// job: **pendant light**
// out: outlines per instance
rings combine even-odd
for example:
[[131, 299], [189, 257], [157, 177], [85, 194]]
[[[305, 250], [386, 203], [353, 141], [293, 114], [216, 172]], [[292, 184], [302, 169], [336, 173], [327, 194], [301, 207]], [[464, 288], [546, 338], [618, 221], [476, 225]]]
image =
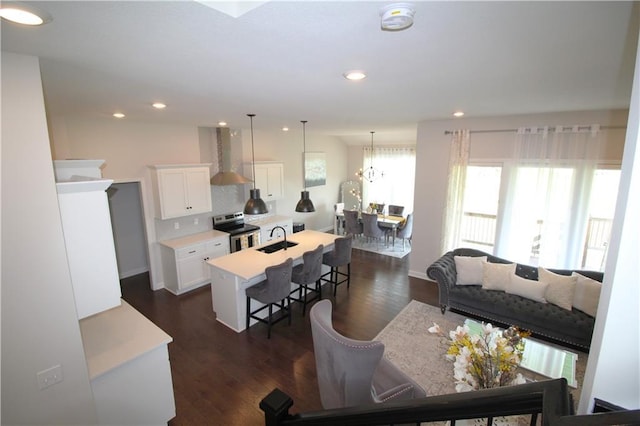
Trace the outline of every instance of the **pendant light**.
[[373, 136], [375, 132], [371, 131], [371, 141], [370, 162], [370, 166], [365, 170], [360, 169], [356, 174], [360, 180], [365, 179], [369, 182], [375, 181], [376, 179], [384, 177], [384, 172], [378, 170], [373, 167]]
[[301, 122], [303, 125], [303, 181], [304, 189], [301, 193], [301, 198], [298, 202], [296, 206], [295, 211], [304, 213], [315, 212], [315, 208], [312, 202], [309, 197], [309, 193], [306, 188], [305, 168], [306, 152], [306, 134], [305, 132], [307, 120], [302, 120]]
[[264, 214], [269, 212], [264, 201], [260, 197], [260, 190], [256, 188], [255, 183], [255, 160], [254, 147], [253, 124], [253, 118], [256, 114], [247, 114], [248, 117], [250, 117], [251, 127], [251, 134], [252, 156], [253, 189], [250, 189], [250, 197], [245, 205], [244, 209], [244, 213], [253, 215], [260, 214]]

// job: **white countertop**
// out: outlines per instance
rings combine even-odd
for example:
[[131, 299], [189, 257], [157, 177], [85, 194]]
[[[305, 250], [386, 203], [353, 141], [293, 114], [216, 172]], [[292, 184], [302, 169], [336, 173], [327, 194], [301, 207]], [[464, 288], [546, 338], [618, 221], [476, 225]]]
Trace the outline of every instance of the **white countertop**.
[[178, 249], [183, 247], [208, 241], [221, 237], [229, 238], [229, 233], [216, 230], [210, 230], [210, 231], [194, 234], [187, 236], [168, 240], [160, 241], [161, 245], [174, 249]]
[[87, 360], [90, 380], [110, 371], [162, 345], [167, 344], [174, 340], [170, 336], [122, 299], [120, 306], [80, 320], [80, 327], [85, 355]]
[[[218, 268], [244, 279], [249, 280], [258, 276], [264, 274], [266, 267], [278, 264], [283, 262], [290, 257], [294, 260], [301, 259], [304, 252], [315, 249], [320, 244], [332, 247], [335, 239], [341, 236], [310, 230], [306, 230], [286, 236], [287, 240], [299, 244], [286, 250], [280, 250], [274, 253], [269, 254], [258, 251], [259, 246], [243, 250], [224, 256], [208, 260], [207, 263]], [[283, 240], [279, 239], [267, 243], [262, 245], [268, 245]]]

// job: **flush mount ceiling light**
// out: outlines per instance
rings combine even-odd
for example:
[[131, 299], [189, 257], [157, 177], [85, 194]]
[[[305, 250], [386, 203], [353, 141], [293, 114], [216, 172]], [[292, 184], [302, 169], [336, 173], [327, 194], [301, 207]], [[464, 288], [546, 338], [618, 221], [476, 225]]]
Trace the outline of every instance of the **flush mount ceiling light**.
[[358, 70], [354, 70], [346, 72], [342, 75], [347, 79], [353, 81], [357, 81], [366, 78], [366, 74], [362, 71]]
[[0, 17], [12, 22], [30, 26], [36, 26], [46, 24], [52, 20], [51, 15], [30, 5], [19, 3], [14, 3], [4, 2], [0, 8]]
[[305, 163], [306, 157], [306, 136], [305, 132], [307, 120], [302, 120], [301, 122], [303, 125], [303, 179], [304, 189], [301, 193], [301, 198], [298, 202], [296, 206], [295, 211], [304, 213], [315, 212], [315, 208], [309, 196], [309, 193], [306, 188], [306, 182], [305, 171], [306, 167]]
[[253, 125], [253, 118], [256, 114], [246, 114], [250, 117], [251, 127], [251, 135], [252, 155], [253, 189], [250, 189], [250, 198], [246, 203], [244, 209], [244, 213], [252, 215], [261, 214], [265, 214], [269, 212], [264, 201], [260, 197], [260, 189], [257, 189], [255, 185], [255, 161], [254, 148]]
[[415, 13], [415, 10], [412, 4], [406, 3], [395, 3], [384, 7], [380, 10], [381, 22], [381, 29], [388, 31], [399, 31], [410, 27], [413, 23], [413, 17]]

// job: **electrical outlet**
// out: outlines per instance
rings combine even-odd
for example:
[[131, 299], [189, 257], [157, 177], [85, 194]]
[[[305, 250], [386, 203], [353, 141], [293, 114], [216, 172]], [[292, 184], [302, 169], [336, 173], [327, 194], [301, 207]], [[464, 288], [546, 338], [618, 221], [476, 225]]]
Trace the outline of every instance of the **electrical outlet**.
[[37, 373], [37, 380], [39, 389], [42, 390], [48, 387], [61, 382], [63, 378], [61, 365], [56, 365], [45, 370], [41, 371]]
[[174, 222], [174, 228], [175, 230], [179, 230], [180, 229], [180, 225], [179, 222]]

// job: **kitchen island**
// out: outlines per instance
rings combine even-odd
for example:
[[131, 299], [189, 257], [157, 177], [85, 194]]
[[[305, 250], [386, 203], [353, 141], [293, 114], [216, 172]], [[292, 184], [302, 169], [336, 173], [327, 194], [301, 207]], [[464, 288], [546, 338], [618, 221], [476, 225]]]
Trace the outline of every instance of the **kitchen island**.
[[[287, 236], [288, 241], [298, 243], [293, 247], [267, 254], [258, 250], [261, 246], [254, 247], [207, 261], [211, 270], [211, 289], [213, 309], [216, 314], [217, 320], [237, 332], [243, 331], [246, 327], [246, 300], [245, 289], [266, 279], [265, 271], [267, 267], [279, 264], [292, 257], [294, 265], [302, 263], [302, 256], [304, 252], [315, 249], [321, 243], [324, 247], [324, 253], [333, 250], [334, 240], [340, 236], [311, 230], [306, 230]], [[258, 301], [252, 300], [252, 310], [261, 306]], [[292, 290], [298, 285], [292, 284]], [[271, 241], [267, 245], [275, 243]]]

